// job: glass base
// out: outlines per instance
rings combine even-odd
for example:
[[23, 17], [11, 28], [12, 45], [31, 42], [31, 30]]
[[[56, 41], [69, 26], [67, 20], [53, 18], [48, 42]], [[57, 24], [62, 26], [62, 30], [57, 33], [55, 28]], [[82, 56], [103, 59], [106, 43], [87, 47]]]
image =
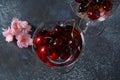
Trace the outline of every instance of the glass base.
[[79, 26], [83, 32], [85, 37], [96, 37], [101, 35], [105, 28], [105, 27], [103, 23], [104, 22], [100, 22], [86, 21], [81, 19], [79, 22]]
[[55, 73], [62, 74], [66, 74], [73, 70], [75, 66], [75, 64], [71, 64], [71, 65], [59, 67], [52, 67], [52, 69]]

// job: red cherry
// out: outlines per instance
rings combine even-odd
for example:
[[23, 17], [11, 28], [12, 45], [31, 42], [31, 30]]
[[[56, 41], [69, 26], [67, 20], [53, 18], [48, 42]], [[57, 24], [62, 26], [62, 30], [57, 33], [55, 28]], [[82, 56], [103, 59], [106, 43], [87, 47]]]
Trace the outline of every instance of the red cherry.
[[88, 13], [88, 17], [92, 20], [95, 20], [99, 18], [100, 16], [100, 11], [97, 9], [91, 8], [90, 10], [89, 8], [87, 15]]
[[50, 39], [54, 39], [58, 36], [57, 35], [54, 31], [50, 31], [47, 35], [47, 37], [52, 38]]
[[80, 4], [79, 5], [78, 11], [81, 12], [86, 12], [88, 8], [86, 5], [89, 3], [84, 2]]
[[38, 50], [40, 55], [44, 55], [45, 56], [49, 55], [49, 51], [47, 46], [38, 46]]
[[66, 34], [61, 37], [63, 39], [61, 40], [67, 41], [70, 35], [69, 36]]
[[44, 62], [47, 62], [48, 61], [46, 57], [47, 56], [41, 55], [41, 54], [37, 48], [36, 52], [36, 56], [37, 54], [38, 58]]
[[104, 1], [103, 5], [103, 9], [106, 11], [110, 11], [112, 9], [112, 5], [113, 6], [111, 1], [109, 0], [105, 0], [107, 1]]
[[77, 46], [76, 45], [76, 43], [74, 39], [70, 39], [72, 40], [69, 40], [69, 45], [71, 45], [73, 47]]
[[40, 30], [42, 31], [39, 31], [37, 36], [46, 36], [44, 35], [48, 34], [49, 31], [45, 30]]
[[55, 64], [49, 61], [47, 61], [46, 64], [51, 67], [53, 66], [57, 66], [57, 64]]
[[57, 48], [61, 47], [62, 43], [62, 39], [60, 38], [56, 38], [53, 44], [55, 48]]
[[66, 25], [65, 29], [66, 29], [65, 33], [68, 35], [69, 34], [73, 31], [74, 27], [70, 25]]
[[70, 53], [66, 53], [65, 51], [61, 51], [60, 54], [60, 58], [64, 60], [66, 60], [70, 57]]
[[53, 31], [58, 32], [60, 32], [62, 28], [58, 25], [56, 25], [53, 30]]
[[53, 38], [54, 37], [55, 38], [62, 35], [64, 30], [63, 27], [62, 27], [58, 25], [56, 25], [53, 30], [54, 34]]
[[55, 60], [58, 59], [59, 55], [56, 51], [52, 51], [52, 54], [49, 56], [51, 60]]
[[40, 44], [41, 45], [46, 43], [46, 39], [42, 36], [37, 36], [39, 37], [34, 37], [33, 42], [35, 44]]

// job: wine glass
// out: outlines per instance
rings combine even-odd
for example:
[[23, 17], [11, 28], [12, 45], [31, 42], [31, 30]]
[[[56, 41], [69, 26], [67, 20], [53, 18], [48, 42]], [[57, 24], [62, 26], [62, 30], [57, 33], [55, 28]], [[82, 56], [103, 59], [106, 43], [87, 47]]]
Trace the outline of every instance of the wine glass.
[[62, 73], [66, 73], [70, 71], [74, 68], [74, 64], [78, 59], [82, 52], [84, 45], [84, 38], [82, 33], [76, 24], [76, 20], [74, 19], [70, 19], [72, 20], [62, 21], [50, 22], [46, 22], [42, 25], [38, 27], [34, 33], [33, 38], [33, 45], [32, 49], [37, 56], [40, 60], [44, 64], [51, 68], [57, 72]]
[[108, 19], [113, 16], [113, 13], [115, 13], [119, 5], [120, 0], [69, 0], [70, 5], [73, 11], [74, 12], [78, 15], [77, 16], [81, 18], [80, 21], [79, 25], [83, 31], [87, 36], [97, 36], [104, 31], [105, 26], [103, 21], [107, 19]]

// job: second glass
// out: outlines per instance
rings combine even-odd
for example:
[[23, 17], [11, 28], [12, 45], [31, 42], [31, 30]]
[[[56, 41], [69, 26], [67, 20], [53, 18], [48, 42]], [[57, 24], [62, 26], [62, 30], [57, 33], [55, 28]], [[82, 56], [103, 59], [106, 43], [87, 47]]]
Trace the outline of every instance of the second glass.
[[70, 0], [68, 1], [73, 11], [73, 13], [74, 11], [76, 15], [81, 18], [80, 22], [79, 24], [86, 36], [95, 36], [100, 35], [100, 32], [101, 34], [104, 29], [106, 27], [103, 25], [104, 23], [103, 21], [111, 17], [112, 17], [113, 13], [115, 13], [117, 9], [119, 6], [119, 4], [120, 0]]

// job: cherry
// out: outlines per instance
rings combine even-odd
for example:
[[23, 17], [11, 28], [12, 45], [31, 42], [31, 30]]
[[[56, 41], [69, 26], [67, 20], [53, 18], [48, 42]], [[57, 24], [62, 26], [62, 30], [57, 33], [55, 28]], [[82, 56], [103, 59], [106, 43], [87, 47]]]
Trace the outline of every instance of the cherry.
[[37, 36], [42, 36], [40, 35], [45, 36], [47, 35], [49, 31], [45, 30], [40, 30], [42, 31], [39, 31]]
[[95, 20], [99, 18], [100, 16], [100, 11], [97, 9], [91, 8], [90, 10], [89, 8], [87, 15], [88, 13], [88, 17], [92, 20]]
[[79, 3], [79, 7], [78, 12], [86, 12], [88, 8], [87, 4], [85, 2], [80, 4]]
[[53, 30], [53, 31], [57, 32], [61, 32], [62, 28], [58, 25], [56, 25]]
[[76, 45], [76, 43], [74, 39], [70, 39], [72, 40], [69, 40], [69, 45], [71, 45], [73, 47], [77, 46]]
[[99, 7], [99, 11], [101, 12], [105, 11], [103, 9], [103, 5], [100, 5]]
[[52, 38], [56, 37], [56, 33], [55, 35], [54, 31], [49, 31], [47, 35], [46, 34], [46, 38]]
[[58, 36], [62, 35], [64, 31], [64, 27], [62, 27], [58, 25], [56, 25], [53, 30], [55, 35], [58, 37]]
[[67, 60], [70, 56], [70, 52], [69, 51], [65, 52], [67, 51], [61, 51], [60, 54], [60, 58], [64, 60]]
[[106, 11], [110, 11], [112, 8], [112, 2], [109, 0], [105, 0], [103, 3], [103, 9]]
[[63, 46], [61, 49], [60, 53], [60, 57], [62, 60], [66, 60], [70, 57], [71, 51], [71, 49], [69, 45], [65, 45], [67, 46]]
[[49, 61], [47, 61], [46, 64], [51, 67], [53, 66], [57, 66], [57, 64], [55, 64]]
[[62, 38], [61, 36], [62, 40], [67, 41], [69, 37], [69, 36], [65, 34], [64, 36], [63, 34]]
[[44, 55], [45, 56], [49, 55], [49, 50], [47, 46], [45, 45], [43, 46], [38, 46], [38, 51], [40, 55]]
[[47, 56], [41, 55], [41, 52], [40, 54], [39, 49], [37, 49], [36, 52], [37, 55], [39, 59], [40, 59], [44, 62], [47, 62], [48, 61], [46, 57]]
[[34, 37], [33, 42], [35, 44], [39, 45], [40, 44], [41, 45], [46, 43], [46, 39], [42, 36], [37, 36], [39, 37]]
[[53, 44], [55, 46], [53, 47], [60, 48], [62, 44], [62, 39], [60, 38], [56, 38]]
[[66, 35], [70, 34], [73, 28], [74, 27], [70, 25], [66, 25], [64, 28], [64, 32], [65, 31], [63, 35], [68, 34]]
[[59, 55], [56, 51], [52, 51], [52, 54], [48, 57], [52, 60], [54, 60], [58, 59]]

